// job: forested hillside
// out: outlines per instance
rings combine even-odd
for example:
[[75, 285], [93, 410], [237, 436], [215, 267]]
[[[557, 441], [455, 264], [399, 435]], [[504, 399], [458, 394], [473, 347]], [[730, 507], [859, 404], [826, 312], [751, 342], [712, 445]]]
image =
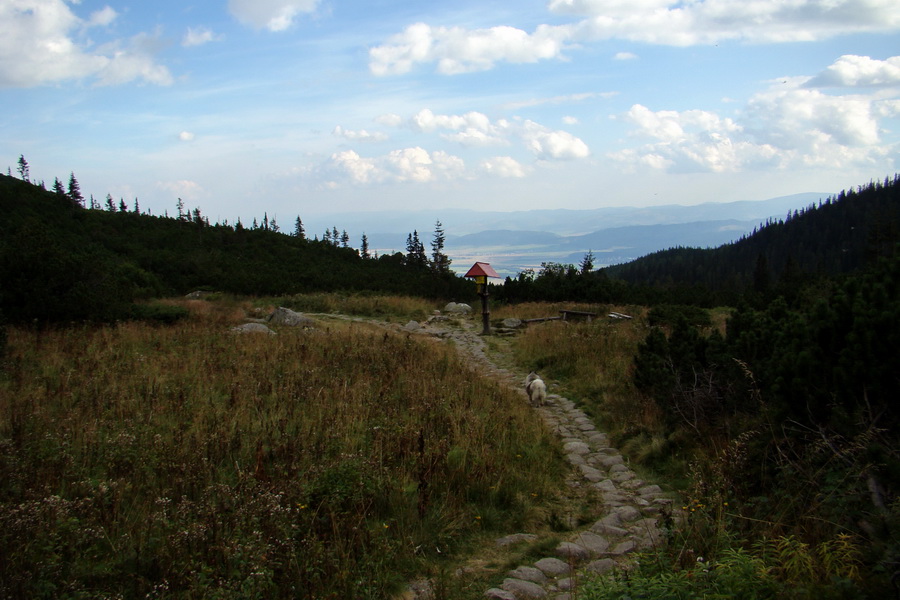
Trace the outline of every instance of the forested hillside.
[[40, 186], [8, 176], [0, 176], [0, 214], [4, 214], [4, 230], [0, 245], [0, 308], [11, 322], [57, 322], [77, 320], [107, 320], [129, 317], [134, 300], [189, 292], [198, 288], [239, 294], [276, 295], [316, 291], [379, 291], [441, 297], [471, 297], [472, 284], [450, 273], [447, 262], [434, 267], [420, 241], [410, 253], [370, 257], [335, 240], [310, 240], [301, 234], [286, 235], [268, 226], [211, 225], [197, 209], [171, 218], [142, 214], [121, 204], [117, 209], [109, 198], [107, 210], [85, 208], [72, 191], [47, 191]]
[[635, 284], [671, 287], [701, 286], [714, 293], [724, 302], [732, 304], [748, 289], [762, 294], [778, 284], [793, 286], [798, 279], [813, 275], [830, 276], [852, 272], [870, 263], [874, 258], [891, 254], [900, 239], [900, 174], [880, 182], [875, 182], [844, 192], [788, 214], [783, 220], [768, 221], [751, 234], [733, 243], [714, 249], [675, 248], [655, 253], [629, 263], [610, 267], [604, 270], [611, 277]]

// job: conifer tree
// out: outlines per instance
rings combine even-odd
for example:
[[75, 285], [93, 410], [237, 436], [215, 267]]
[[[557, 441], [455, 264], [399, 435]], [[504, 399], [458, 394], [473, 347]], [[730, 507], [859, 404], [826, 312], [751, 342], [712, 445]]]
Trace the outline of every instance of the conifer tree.
[[80, 190], [80, 186], [74, 175], [74, 172], [71, 172], [68, 187], [68, 196], [74, 205], [84, 207], [84, 198]]
[[120, 198], [119, 208], [119, 212], [127, 212], [128, 210], [128, 206], [126, 202], [125, 204], [124, 198]]
[[30, 181], [29, 165], [23, 155], [19, 155], [18, 164], [17, 170], [22, 180], [28, 182]]
[[370, 257], [368, 239], [364, 232], [361, 239], [360, 256], [364, 259], [369, 259]]
[[296, 219], [295, 226], [294, 235], [301, 239], [306, 239], [305, 233], [305, 229], [299, 214]]
[[580, 270], [581, 274], [585, 274], [589, 273], [593, 270], [595, 257], [590, 249], [584, 256], [580, 264]]
[[106, 210], [110, 212], [114, 212], [116, 209], [113, 198], [112, 198], [111, 194], [108, 194], [106, 198]]
[[346, 248], [350, 247], [349, 246], [349, 236], [346, 230], [344, 230], [341, 235], [340, 241], [341, 243], [341, 247]]
[[140, 214], [139, 201], [137, 197], [135, 198], [134, 209], [134, 213], [136, 214]]
[[53, 191], [59, 196], [67, 196], [63, 185], [58, 178], [54, 179]]
[[431, 265], [433, 270], [437, 273], [444, 273], [449, 272], [449, 267], [451, 263], [451, 259], [443, 252], [445, 241], [445, 233], [441, 222], [438, 220], [435, 225], [435, 229], [433, 239], [431, 244], [432, 252], [432, 261]]
[[180, 196], [177, 200], [176, 207], [178, 211], [178, 220], [182, 220], [185, 218], [184, 207], [184, 203]]

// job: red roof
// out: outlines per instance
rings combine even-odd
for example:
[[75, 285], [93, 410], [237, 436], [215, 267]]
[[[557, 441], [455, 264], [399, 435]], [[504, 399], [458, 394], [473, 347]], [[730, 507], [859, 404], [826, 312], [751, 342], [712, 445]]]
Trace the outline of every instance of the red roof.
[[495, 278], [501, 278], [491, 266], [489, 263], [481, 262], [476, 262], [463, 277], [470, 277], [483, 276]]

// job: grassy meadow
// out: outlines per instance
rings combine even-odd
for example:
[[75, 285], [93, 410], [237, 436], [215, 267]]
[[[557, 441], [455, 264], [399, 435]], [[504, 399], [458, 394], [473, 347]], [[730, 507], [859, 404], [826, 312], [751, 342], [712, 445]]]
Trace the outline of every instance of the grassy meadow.
[[[497, 535], [527, 529], [542, 521], [563, 473], [553, 439], [518, 395], [472, 372], [449, 347], [358, 323], [328, 322], [315, 329], [280, 328], [277, 335], [235, 335], [228, 330], [250, 314], [267, 311], [266, 303], [221, 299], [169, 302], [187, 309], [189, 317], [167, 326], [132, 322], [38, 331], [11, 327], [0, 382], [0, 549], [0, 597], [44, 598], [390, 598], [412, 577], [444, 573], [455, 553]], [[384, 299], [352, 300], [379, 306], [355, 310], [404, 317], [432, 312], [427, 302]], [[306, 299], [323, 307], [335, 299]]]

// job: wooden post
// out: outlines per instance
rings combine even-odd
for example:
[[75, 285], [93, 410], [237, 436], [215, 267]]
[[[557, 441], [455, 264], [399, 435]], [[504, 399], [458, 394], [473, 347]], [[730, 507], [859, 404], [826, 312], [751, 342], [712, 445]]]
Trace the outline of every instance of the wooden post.
[[489, 296], [487, 283], [482, 286], [481, 301], [482, 299], [482, 309], [483, 335], [490, 335], [490, 313], [488, 296]]

